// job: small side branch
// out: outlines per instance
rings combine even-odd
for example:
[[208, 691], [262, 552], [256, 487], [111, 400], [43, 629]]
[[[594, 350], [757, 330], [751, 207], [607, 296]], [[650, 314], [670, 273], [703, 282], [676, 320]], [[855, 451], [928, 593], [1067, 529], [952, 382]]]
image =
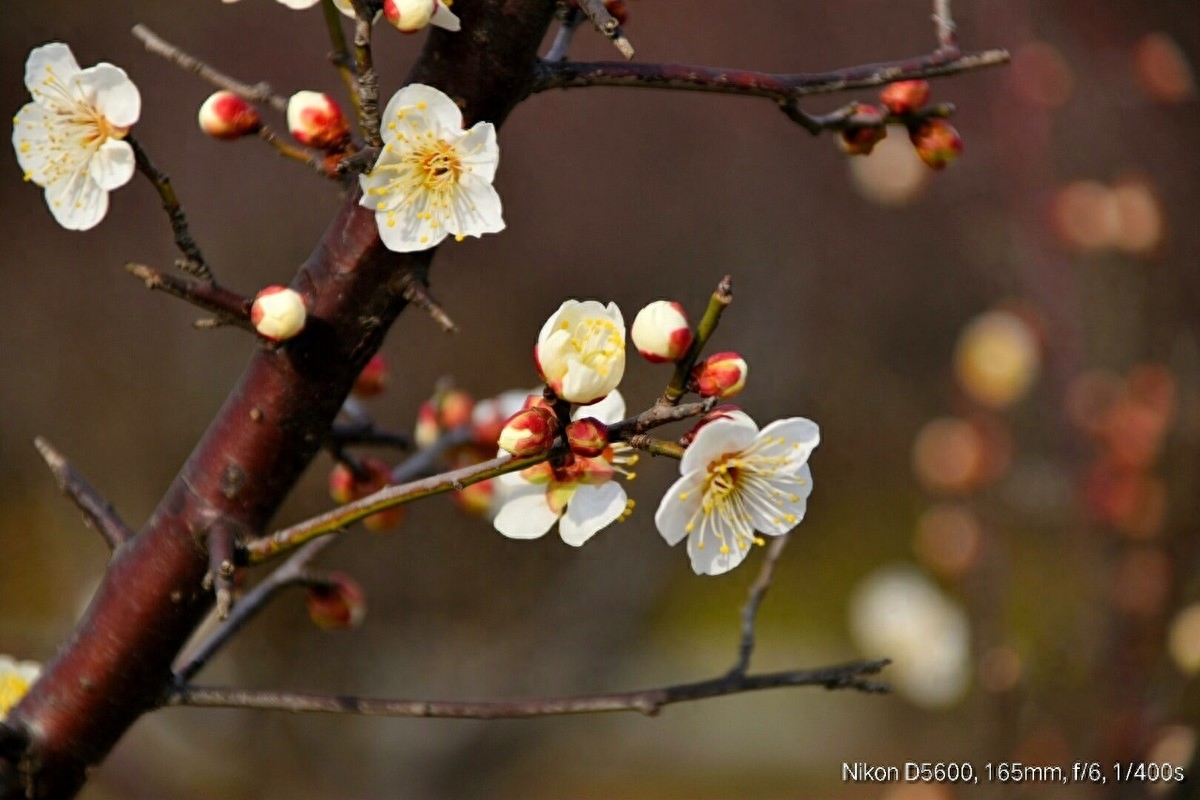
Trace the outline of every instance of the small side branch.
[[755, 631], [757, 612], [772, 582], [774, 569], [779, 557], [788, 541], [790, 535], [785, 533], [773, 539], [762, 562], [758, 575], [750, 588], [748, 598], [742, 612], [741, 631], [738, 658], [729, 675], [744, 675], [748, 669], [755, 645]]
[[45, 438], [37, 437], [33, 442], [50, 469], [63, 493], [77, 506], [82, 513], [86, 524], [98, 532], [111, 549], [115, 549], [123, 543], [133, 537], [134, 533], [117, 514], [111, 503], [89, 484], [77, 470]]
[[236, 544], [236, 534], [233, 528], [218, 522], [210, 529], [206, 538], [209, 557], [209, 573], [206, 581], [215, 591], [217, 617], [223, 621], [229, 616], [234, 600], [234, 581], [236, 569], [234, 559]]
[[653, 717], [667, 705], [767, 689], [804, 686], [820, 686], [830, 690], [849, 689], [869, 693], [883, 693], [889, 691], [886, 685], [870, 679], [888, 664], [887, 660], [857, 662], [810, 670], [797, 670], [739, 676], [729, 675], [709, 680], [636, 691], [563, 698], [548, 698], [511, 701], [474, 702], [408, 700], [206, 687], [184, 686], [173, 691], [165, 701], [168, 706], [215, 707], [378, 716], [473, 719], [522, 718], [559, 715], [625, 711], [636, 711]]
[[171, 274], [137, 263], [128, 263], [125, 270], [142, 281], [148, 289], [163, 291], [217, 315], [223, 323], [237, 326], [250, 331], [254, 330], [250, 320], [250, 311], [252, 300], [224, 288], [212, 282]]
[[406, 283], [403, 292], [404, 298], [428, 314], [446, 333], [458, 333], [458, 327], [441, 306], [430, 294], [426, 285], [422, 279], [414, 277]]
[[355, 64], [348, 48], [342, 25], [343, 16], [331, 0], [321, 0], [321, 5], [331, 47], [329, 59], [337, 70], [346, 88], [357, 116], [361, 113]]
[[676, 64], [609, 62], [539, 62], [531, 92], [594, 86], [628, 87], [707, 92], [767, 98], [783, 104], [805, 97], [880, 86], [898, 81], [941, 77], [1003, 64], [1010, 60], [1008, 51], [1001, 49], [967, 53], [936, 52], [922, 57], [857, 66], [824, 73], [780, 74]]
[[958, 48], [956, 37], [956, 26], [952, 17], [950, 0], [934, 0], [934, 9], [932, 17], [934, 21], [939, 52], [946, 53], [958, 53]]
[[286, 113], [288, 99], [282, 96], [275, 94], [267, 83], [261, 82], [252, 85], [241, 82], [219, 71], [200, 60], [188, 54], [160, 37], [143, 24], [136, 24], [131, 31], [135, 37], [142, 41], [147, 50], [168, 60], [185, 70], [194, 73], [204, 80], [220, 88], [228, 90], [250, 102], [267, 104], [280, 113]]
[[214, 276], [190, 232], [187, 219], [172, 186], [169, 176], [154, 165], [141, 145], [132, 135], [127, 135], [126, 140], [133, 150], [137, 167], [155, 187], [171, 224], [176, 245], [185, 258], [178, 264], [182, 269], [197, 277], [207, 281], [214, 281]]
[[376, 148], [381, 147], [378, 75], [374, 69], [371, 42], [373, 11], [366, 0], [353, 0], [356, 17], [354, 44], [354, 58], [357, 75], [357, 105], [360, 129], [367, 145]]
[[705, 312], [697, 326], [696, 334], [686, 354], [677, 364], [671, 379], [659, 403], [674, 406], [686, 392], [689, 376], [696, 361], [719, 324], [720, 317], [733, 300], [731, 276], [726, 275], [721, 280], [711, 297]]
[[635, 53], [631, 44], [622, 32], [619, 22], [606, 8], [603, 0], [578, 0], [578, 6], [594, 25], [596, 30], [612, 41], [614, 45], [627, 60], [632, 59]]

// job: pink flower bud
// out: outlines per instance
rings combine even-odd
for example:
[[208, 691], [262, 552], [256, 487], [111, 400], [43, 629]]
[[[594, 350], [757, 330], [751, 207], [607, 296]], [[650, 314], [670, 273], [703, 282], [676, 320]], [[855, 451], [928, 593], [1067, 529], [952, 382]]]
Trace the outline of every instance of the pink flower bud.
[[683, 307], [677, 302], [659, 300], [646, 305], [637, 313], [631, 328], [631, 337], [640, 354], [652, 363], [677, 362], [687, 351], [693, 340], [693, 334]]
[[925, 105], [930, 95], [930, 88], [928, 82], [924, 80], [909, 80], [890, 84], [881, 91], [880, 96], [881, 103], [893, 114], [900, 115], [909, 114]]
[[366, 614], [366, 605], [365, 594], [359, 584], [345, 574], [336, 572], [329, 575], [327, 583], [312, 585], [307, 588], [306, 607], [311, 620], [318, 627], [324, 630], [334, 630], [354, 628], [360, 626]]
[[566, 428], [566, 438], [572, 452], [578, 455], [590, 458], [600, 456], [609, 445], [607, 425], [594, 418], [588, 417], [570, 423]]
[[474, 401], [470, 394], [460, 390], [450, 390], [441, 393], [436, 399], [440, 426], [445, 430], [451, 430], [471, 423], [474, 406]]
[[213, 138], [231, 140], [247, 135], [257, 133], [261, 127], [261, 120], [256, 108], [230, 91], [220, 90], [209, 96], [201, 106], [198, 115], [198, 122], [202, 131]]
[[403, 33], [413, 33], [426, 27], [430, 24], [437, 6], [437, 0], [384, 0], [383, 11], [385, 18], [395, 27]]
[[734, 396], [744, 388], [748, 370], [748, 365], [740, 355], [734, 352], [723, 352], [711, 356], [695, 366], [691, 374], [691, 378], [697, 392], [703, 397], [718, 397], [723, 399]]
[[[360, 499], [381, 490], [391, 483], [390, 469], [386, 463], [377, 458], [365, 458], [360, 465], [366, 474], [362, 476], [356, 476], [349, 466], [340, 462], [331, 470], [329, 478], [329, 489], [332, 499], [339, 504], [346, 504]], [[376, 532], [391, 530], [401, 524], [407, 515], [407, 508], [401, 505], [389, 508], [367, 517], [362, 520], [365, 527]]]
[[523, 457], [543, 453], [551, 447], [560, 426], [554, 414], [542, 407], [532, 407], [518, 412], [509, 418], [499, 436], [497, 444], [502, 449], [517, 457]]
[[251, 321], [258, 333], [265, 338], [274, 341], [281, 341], [292, 338], [303, 330], [306, 320], [306, 309], [303, 297], [294, 290], [283, 286], [273, 285], [265, 288], [258, 293], [251, 307]]
[[716, 420], [722, 419], [753, 423], [753, 419], [736, 405], [725, 404], [717, 406], [701, 417], [695, 426], [681, 437], [680, 442], [685, 446], [690, 445], [699, 431], [706, 425]]
[[349, 125], [340, 107], [329, 95], [310, 91], [301, 91], [292, 95], [288, 102], [287, 113], [287, 121], [290, 133], [301, 144], [323, 150], [335, 150], [343, 148], [349, 142]]
[[932, 169], [940, 170], [956, 160], [963, 152], [963, 142], [956, 129], [943, 119], [929, 119], [910, 132], [910, 138], [920, 158]]
[[851, 155], [866, 155], [871, 153], [876, 144], [888, 136], [882, 111], [878, 108], [867, 104], [855, 103], [854, 113], [846, 127], [839, 131], [836, 141], [844, 152]]
[[359, 397], [369, 397], [381, 394], [385, 390], [388, 377], [388, 367], [385, 357], [378, 353], [371, 358], [358, 375], [352, 388], [352, 393]]

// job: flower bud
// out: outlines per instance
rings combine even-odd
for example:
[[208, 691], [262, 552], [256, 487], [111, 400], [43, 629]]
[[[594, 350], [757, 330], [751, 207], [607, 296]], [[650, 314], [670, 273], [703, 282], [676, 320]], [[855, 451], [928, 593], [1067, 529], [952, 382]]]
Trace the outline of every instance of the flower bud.
[[723, 352], [711, 356], [695, 366], [691, 374], [691, 378], [697, 392], [703, 397], [718, 397], [723, 399], [734, 396], [744, 388], [748, 370], [748, 365], [740, 355], [734, 352]]
[[693, 340], [693, 333], [683, 307], [677, 302], [659, 300], [646, 305], [637, 313], [631, 328], [631, 337], [640, 354], [653, 363], [677, 362], [687, 351]]
[[438, 422], [438, 415], [434, 399], [423, 402], [418, 410], [417, 418], [414, 429], [414, 443], [421, 449], [425, 449], [433, 445], [441, 435], [441, 429]]
[[465, 487], [451, 494], [452, 500], [459, 509], [472, 516], [487, 518], [492, 515], [495, 495], [495, 480], [485, 480]]
[[910, 131], [910, 138], [920, 158], [932, 169], [940, 170], [956, 160], [963, 152], [963, 142], [956, 129], [943, 119], [930, 119]]
[[681, 437], [680, 443], [686, 446], [690, 445], [699, 431], [706, 425], [716, 420], [724, 419], [755, 424], [752, 418], [736, 405], [724, 404], [715, 407], [700, 418], [696, 425]]
[[552, 445], [559, 428], [558, 420], [552, 412], [540, 407], [531, 407], [518, 412], [509, 418], [499, 436], [497, 444], [502, 449], [517, 457], [535, 455], [546, 452]]
[[882, 103], [892, 114], [901, 115], [909, 114], [925, 105], [929, 98], [930, 90], [928, 82], [924, 80], [907, 80], [888, 85], [880, 92], [880, 99]]
[[335, 150], [343, 148], [349, 142], [349, 125], [340, 107], [329, 95], [310, 91], [301, 91], [292, 95], [288, 102], [287, 113], [287, 121], [290, 133], [301, 144], [323, 150]]
[[265, 288], [258, 293], [251, 307], [251, 322], [260, 335], [272, 341], [281, 341], [292, 338], [303, 330], [306, 320], [306, 309], [303, 297], [294, 290], [283, 286], [273, 285]]
[[366, 613], [366, 605], [365, 594], [358, 583], [344, 573], [334, 572], [329, 575], [327, 582], [308, 586], [306, 596], [306, 608], [312, 622], [323, 630], [334, 630], [355, 628], [361, 625]]
[[452, 31], [457, 31], [461, 28], [459, 19], [442, 0], [383, 0], [383, 15], [391, 24], [403, 33], [415, 33], [431, 24]]
[[855, 103], [851, 122], [839, 132], [836, 140], [843, 151], [850, 155], [866, 155], [871, 153], [877, 143], [888, 136], [882, 112], [879, 108], [864, 103]]
[[568, 444], [572, 452], [578, 455], [590, 458], [600, 456], [609, 445], [607, 425], [594, 418], [587, 417], [572, 422], [566, 426], [566, 436]]
[[200, 107], [198, 114], [198, 122], [202, 131], [213, 138], [231, 140], [247, 135], [257, 133], [261, 127], [261, 119], [256, 109], [236, 94], [226, 90], [220, 90], [209, 96]]
[[[391, 483], [390, 469], [386, 463], [376, 458], [365, 458], [361, 463], [361, 468], [365, 474], [357, 477], [354, 472], [347, 464], [339, 462], [334, 467], [329, 476], [329, 489], [332, 499], [339, 504], [345, 504], [358, 500], [381, 490]], [[396, 527], [407, 517], [407, 508], [401, 504], [373, 514], [361, 520], [366, 528], [376, 532], [386, 531]]]
[[451, 430], [471, 423], [474, 406], [474, 401], [470, 394], [460, 390], [451, 390], [440, 393], [437, 399], [438, 421], [443, 430]]
[[385, 357], [377, 352], [367, 363], [363, 368], [356, 379], [351, 391], [355, 395], [359, 397], [369, 397], [381, 394], [386, 387], [388, 376], [388, 367]]

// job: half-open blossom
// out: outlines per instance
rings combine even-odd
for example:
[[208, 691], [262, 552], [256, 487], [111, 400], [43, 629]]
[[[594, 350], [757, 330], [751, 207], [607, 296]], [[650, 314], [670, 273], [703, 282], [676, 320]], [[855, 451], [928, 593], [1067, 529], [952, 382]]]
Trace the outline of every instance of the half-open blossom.
[[729, 398], [741, 392], [745, 385], [748, 373], [748, 365], [740, 355], [734, 352], [722, 352], [711, 356], [695, 366], [692, 371], [691, 378], [697, 392], [703, 397], [718, 397], [722, 399]]
[[258, 293], [251, 307], [251, 321], [259, 334], [272, 341], [283, 341], [296, 335], [304, 328], [306, 321], [306, 306], [303, 298], [296, 290], [274, 284], [265, 288]]
[[135, 168], [133, 148], [122, 139], [139, 117], [141, 101], [139, 91], [123, 70], [106, 62], [81, 70], [67, 44], [52, 43], [33, 49], [26, 62], [25, 82], [34, 101], [22, 107], [14, 118], [13, 146], [26, 179], [44, 188], [46, 202], [59, 225], [72, 230], [89, 230], [101, 221], [108, 209], [108, 192], [129, 182]]
[[813, 482], [807, 460], [819, 441], [818, 425], [803, 417], [775, 421], [760, 431], [753, 421], [739, 417], [718, 419], [702, 427], [680, 461], [681, 478], [666, 492], [655, 516], [656, 527], [669, 544], [674, 545], [686, 537], [691, 564], [697, 574], [721, 575], [742, 563], [751, 545], [764, 543], [755, 532], [774, 536], [788, 532], [803, 519]]
[[577, 455], [588, 457], [600, 457], [609, 446], [607, 425], [593, 417], [589, 416], [577, 419], [567, 426], [564, 433], [570, 450]]
[[[628, 445], [619, 443], [609, 446], [600, 457], [588, 458], [568, 453], [560, 461], [544, 462], [517, 473], [508, 473], [496, 479], [503, 502], [493, 524], [499, 532], [511, 538], [528, 539], [544, 536], [558, 521], [560, 537], [568, 544], [579, 547], [601, 529], [623, 517], [629, 511], [630, 503], [623, 488], [613, 478], [620, 474], [631, 480], [634, 474], [627, 469], [637, 462], [637, 456]], [[589, 415], [609, 424], [621, 420], [625, 412], [625, 402], [618, 391], [612, 391], [605, 399], [586, 410]]]
[[431, 248], [452, 234], [459, 242], [465, 237], [504, 230], [501, 201], [492, 184], [500, 157], [493, 124], [483, 121], [464, 131], [461, 109], [446, 94], [428, 85], [412, 84], [401, 89], [388, 103], [381, 118], [384, 146], [372, 171], [360, 177], [363, 194], [359, 204], [375, 211], [381, 238], [387, 248], [401, 253]]
[[677, 362], [686, 354], [693, 341], [693, 333], [683, 307], [678, 302], [659, 300], [644, 306], [636, 315], [629, 334], [640, 354], [653, 363]]
[[887, 85], [880, 93], [880, 99], [883, 105], [893, 114], [900, 115], [909, 114], [925, 105], [929, 98], [931, 88], [926, 80], [907, 80]]
[[256, 133], [261, 129], [261, 119], [256, 109], [242, 98], [228, 90], [220, 90], [209, 96], [201, 106], [198, 113], [198, 122], [202, 131], [213, 138], [229, 140]]
[[625, 328], [622, 314], [614, 302], [605, 306], [596, 301], [567, 300], [542, 326], [535, 349], [535, 359], [540, 375], [559, 397], [573, 403], [588, 404], [600, 399], [614, 390], [623, 376], [625, 364]]
[[535, 406], [517, 412], [507, 421], [498, 438], [498, 447], [516, 457], [525, 457], [546, 452], [550, 449], [559, 431], [559, 423], [553, 411], [539, 406]]
[[955, 128], [943, 119], [934, 118], [926, 121], [910, 131], [910, 139], [923, 162], [932, 169], [941, 170], [958, 159], [964, 149], [963, 141]]
[[349, 124], [339, 105], [327, 94], [311, 91], [300, 91], [293, 94], [289, 99], [287, 107], [287, 120], [289, 131], [296, 140], [305, 145], [324, 150], [336, 150], [345, 146], [350, 138]]
[[451, 31], [460, 31], [460, 19], [440, 0], [383, 0], [383, 16], [395, 27], [403, 33], [413, 33], [432, 25]]
[[19, 662], [6, 655], [0, 655], [0, 720], [5, 717], [10, 709], [22, 699], [32, 684], [39, 677], [41, 670], [40, 665], [34, 662], [24, 661]]

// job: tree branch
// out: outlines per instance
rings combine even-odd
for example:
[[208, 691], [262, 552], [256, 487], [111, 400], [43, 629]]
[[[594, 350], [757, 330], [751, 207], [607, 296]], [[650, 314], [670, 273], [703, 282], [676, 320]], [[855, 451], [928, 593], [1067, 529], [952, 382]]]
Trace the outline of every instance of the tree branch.
[[627, 60], [632, 59], [635, 53], [631, 43], [624, 35], [618, 20], [609, 12], [602, 0], [577, 0], [578, 6], [593, 24], [598, 32], [608, 38]]
[[518, 718], [621, 711], [634, 711], [653, 716], [667, 705], [766, 689], [805, 686], [821, 686], [827, 689], [850, 689], [868, 693], [884, 693], [890, 690], [886, 685], [866, 678], [879, 673], [890, 661], [886, 660], [856, 662], [809, 670], [797, 670], [745, 675], [727, 675], [703, 681], [635, 691], [562, 698], [473, 702], [409, 700], [188, 686], [175, 689], [164, 702], [169, 706], [215, 707], [378, 716], [472, 719]]
[[760, 566], [758, 575], [750, 588], [748, 598], [742, 612], [741, 635], [738, 658], [734, 666], [730, 671], [729, 675], [744, 675], [748, 669], [755, 645], [755, 631], [757, 612], [771, 585], [775, 565], [789, 539], [788, 533], [774, 537]]
[[145, 265], [128, 262], [125, 269], [132, 275], [141, 280], [148, 289], [161, 291], [184, 300], [205, 310], [217, 314], [223, 323], [234, 325], [253, 332], [254, 328], [250, 321], [251, 299], [237, 294], [220, 286], [214, 282], [165, 273]]
[[112, 551], [135, 535], [118, 515], [111, 503], [92, 487], [80, 473], [44, 438], [36, 437], [34, 443], [53, 474], [61, 490], [81, 510], [86, 525], [99, 533]]
[[125, 137], [134, 152], [136, 166], [151, 182], [159, 195], [172, 227], [176, 245], [185, 258], [178, 264], [182, 269], [203, 280], [213, 281], [214, 277], [197, 244], [191, 236], [186, 216], [173, 189], [168, 175], [155, 166], [150, 160], [148, 155], [134, 136], [130, 134]]
[[677, 363], [671, 379], [658, 403], [672, 406], [676, 404], [685, 393], [692, 368], [706, 344], [718, 325], [722, 314], [733, 300], [731, 276], [726, 275], [721, 280], [711, 297], [705, 312], [697, 326], [695, 336], [685, 355]]

